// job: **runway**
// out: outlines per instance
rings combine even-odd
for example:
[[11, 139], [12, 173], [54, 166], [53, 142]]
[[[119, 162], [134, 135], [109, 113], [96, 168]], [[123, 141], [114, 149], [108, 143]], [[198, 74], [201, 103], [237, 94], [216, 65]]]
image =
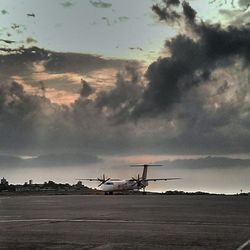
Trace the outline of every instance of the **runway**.
[[145, 196], [139, 195], [125, 195], [103, 196], [99, 195], [87, 196], [73, 195], [67, 196], [16, 196], [0, 198], [0, 249], [228, 249], [250, 249], [250, 198], [246, 196], [174, 196], [152, 195]]

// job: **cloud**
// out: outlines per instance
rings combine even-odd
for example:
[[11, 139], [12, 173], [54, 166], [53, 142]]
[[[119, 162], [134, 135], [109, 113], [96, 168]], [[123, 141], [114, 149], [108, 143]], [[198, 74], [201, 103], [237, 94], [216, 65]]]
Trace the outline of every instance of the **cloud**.
[[98, 108], [105, 111], [108, 115], [108, 116], [117, 122], [123, 121], [127, 119], [133, 111], [134, 107], [141, 95], [142, 91], [142, 85], [140, 72], [133, 67], [127, 67], [123, 72], [118, 73], [115, 87], [108, 91], [103, 91], [99, 93], [95, 101]]
[[[229, 25], [240, 27], [244, 25], [249, 25], [250, 21], [249, 13], [250, 1], [248, 0], [240, 0], [234, 1], [234, 0], [229, 3], [230, 2], [220, 0], [218, 1], [214, 1], [210, 3], [218, 3], [219, 13], [222, 15], [223, 19], [222, 19], [224, 24]], [[227, 8], [230, 3], [230, 7], [232, 8]]]
[[[42, 81], [46, 86], [46, 91], [49, 97], [56, 97], [56, 91], [60, 91], [72, 96], [79, 93], [81, 86], [81, 79], [87, 81], [96, 88], [99, 89], [112, 86], [115, 81], [115, 76], [116, 72], [130, 64], [135, 66], [140, 64], [139, 62], [128, 60], [122, 60], [102, 57], [97, 55], [74, 53], [63, 53], [46, 50], [36, 47], [29, 48], [9, 49], [3, 48], [1, 50], [8, 53], [0, 55], [0, 66], [3, 69], [0, 74], [0, 80], [3, 82], [19, 81], [18, 82], [25, 86], [25, 90], [29, 89], [32, 94], [40, 93], [40, 82]], [[57, 102], [57, 99], [53, 98], [52, 102]]]
[[188, 21], [192, 23], [195, 21], [196, 16], [197, 12], [190, 6], [188, 2], [184, 1], [183, 1], [182, 5], [183, 9], [183, 14]]
[[234, 10], [230, 10], [222, 9], [218, 12], [224, 17], [225, 21], [228, 25], [232, 25], [237, 27], [241, 27], [244, 25], [249, 27], [250, 21], [249, 13], [247, 11], [243, 11], [238, 9]]
[[[65, 152], [69, 148], [74, 152], [82, 151], [93, 154], [94, 152], [98, 153], [111, 152], [123, 150], [127, 147], [131, 137], [130, 133], [123, 133], [123, 131], [129, 131], [130, 124], [122, 124], [114, 127], [108, 118], [112, 114], [107, 113], [107, 109], [111, 110], [114, 117], [116, 111], [122, 112], [122, 106], [115, 110], [113, 105], [108, 103], [108, 99], [104, 98], [102, 93], [100, 99], [103, 101], [99, 104], [88, 96], [95, 91], [90, 87], [88, 83], [84, 82], [78, 99], [70, 106], [61, 106], [52, 103], [44, 96], [31, 95], [24, 91], [22, 85], [14, 82], [7, 84], [1, 84], [0, 95], [0, 135], [1, 142], [0, 149], [14, 153], [28, 153], [32, 155], [42, 154], [50, 152]], [[116, 91], [111, 95], [123, 95]], [[117, 101], [117, 106], [125, 100]]]
[[9, 14], [9, 12], [7, 10], [3, 9], [2, 11], [1, 9], [1, 13], [4, 15]]
[[[216, 154], [244, 153], [249, 151], [250, 146], [249, 111], [250, 90], [249, 53], [250, 32], [248, 26], [225, 26], [205, 22], [196, 17], [196, 13], [186, 1], [165, 1], [154, 10], [159, 19], [180, 29], [178, 34], [165, 42], [165, 54], [150, 65], [143, 75], [140, 62], [105, 58], [95, 55], [72, 53], [62, 53], [35, 48], [10, 50], [8, 54], [0, 56], [1, 75], [0, 104], [0, 131], [1, 149], [20, 152], [25, 151], [34, 154], [48, 154], [48, 152], [65, 152], [68, 148], [74, 152], [84, 152], [96, 155], [100, 154], [123, 153]], [[53, 104], [47, 97], [49, 90], [69, 92], [76, 85], [74, 92], [79, 94], [69, 106]], [[32, 94], [24, 89], [27, 84], [41, 91], [40, 81], [42, 77], [50, 77], [50, 81], [43, 81], [46, 92], [45, 96]], [[19, 76], [20, 83], [9, 81], [15, 76]], [[110, 75], [117, 73], [112, 82], [108, 83]], [[106, 76], [99, 82], [99, 78], [105, 71]]]
[[61, 5], [66, 8], [72, 7], [74, 4], [70, 1], [64, 1], [66, 2], [62, 2]]
[[[103, 57], [96, 55], [87, 54], [73, 53], [67, 53], [49, 52], [48, 50], [49, 56], [49, 60], [45, 63], [45, 67], [47, 71], [57, 73], [69, 72], [80, 73], [87, 73], [91, 71], [103, 68], [114, 68], [118, 69], [127, 63], [128, 61], [116, 59], [103, 58]], [[135, 61], [130, 61], [128, 62], [136, 65], [138, 63]]]
[[120, 16], [119, 18], [118, 16], [118, 20], [121, 22], [124, 22], [130, 19], [126, 16]]
[[[30, 96], [25, 93], [22, 86], [15, 82], [10, 83], [12, 84], [2, 84], [0, 91], [0, 122], [1, 138], [2, 144], [1, 148], [8, 148], [10, 147], [17, 148], [21, 147], [26, 144], [29, 145], [35, 142], [37, 138], [36, 136], [36, 132], [39, 132], [39, 121], [41, 122], [47, 118], [49, 121], [49, 114], [45, 113], [52, 111], [53, 107], [48, 101], [39, 97], [35, 96]], [[33, 137], [28, 136], [32, 135]]]
[[33, 43], [33, 44], [39, 42], [37, 40], [31, 37], [28, 37], [26, 40], [27, 45], [28, 44]]
[[164, 20], [173, 23], [177, 21], [181, 16], [180, 15], [175, 9], [175, 7], [179, 6], [180, 2], [180, 1], [176, 0], [178, 1], [163, 1], [163, 4], [165, 4], [165, 6], [162, 6], [158, 4], [153, 5], [152, 8], [152, 9], [157, 15], [161, 21]]
[[112, 4], [107, 2], [102, 1], [98, 0], [100, 1], [89, 1], [94, 7], [99, 8], [111, 8], [112, 6]]
[[[196, 12], [190, 5], [187, 1], [171, 0], [169, 1], [162, 1], [163, 5], [156, 4], [152, 6], [152, 9], [158, 17], [160, 21], [164, 21], [168, 23], [169, 24], [176, 24], [174, 23], [180, 24], [183, 20], [184, 19], [185, 21], [193, 23], [195, 20], [196, 16]], [[179, 5], [183, 6], [182, 7], [182, 13], [179, 12]]]
[[162, 164], [169, 168], [179, 169], [177, 168], [186, 169], [194, 169], [192, 170], [199, 169], [215, 169], [213, 168], [220, 169], [228, 169], [237, 167], [238, 168], [250, 168], [250, 160], [248, 159], [229, 158], [227, 157], [213, 157], [209, 156], [209, 157], [193, 159], [179, 159], [171, 161], [168, 160], [164, 161], [160, 161], [156, 163], [158, 164]]
[[35, 167], [64, 167], [83, 166], [89, 164], [94, 164], [99, 163], [103, 161], [102, 159], [96, 156], [90, 154], [82, 153], [64, 153], [62, 154], [58, 153], [56, 154], [51, 154], [41, 155], [33, 157], [27, 158], [23, 158], [19, 156], [9, 155], [0, 155], [0, 167], [3, 168], [11, 168], [20, 167], [24, 168]]
[[[250, 34], [250, 29], [244, 26], [239, 28], [231, 26], [224, 28], [217, 24], [210, 24], [203, 21], [199, 22], [195, 20], [195, 11], [184, 1], [182, 4], [183, 11], [174, 18], [171, 18], [171, 22], [179, 23], [180, 21], [185, 22], [188, 31], [192, 30], [191, 37], [189, 33], [178, 35], [170, 40], [166, 41], [165, 47], [169, 52], [170, 56], [159, 59], [151, 64], [146, 72], [146, 76], [149, 81], [147, 88], [145, 89], [141, 103], [135, 109], [135, 116], [146, 114], [150, 115], [168, 111], [175, 104], [180, 102], [181, 97], [191, 89], [200, 84], [208, 83], [211, 73], [217, 68], [223, 68], [233, 64], [237, 61], [242, 60], [246, 66], [249, 64]], [[168, 24], [169, 20], [169, 11], [167, 7], [161, 8], [160, 13], [156, 12], [160, 20], [164, 19]]]
[[87, 97], [95, 92], [95, 89], [89, 85], [89, 83], [83, 80], [82, 81], [82, 88], [80, 92], [80, 96], [83, 97]]
[[103, 19], [109, 27], [111, 24], [109, 18], [105, 17], [102, 17], [102, 21]]
[[22, 159], [20, 157], [9, 155], [0, 155], [0, 166], [2, 167], [17, 166], [22, 165]]
[[250, 1], [248, 0], [239, 0], [238, 3], [239, 6], [244, 8], [246, 11], [248, 9], [250, 5]]
[[80, 153], [65, 153], [61, 154], [53, 154], [41, 155], [37, 157], [25, 160], [23, 161], [30, 166], [59, 166], [57, 167], [66, 166], [78, 166], [82, 165], [98, 163], [102, 161], [99, 157], [84, 153], [78, 154]]

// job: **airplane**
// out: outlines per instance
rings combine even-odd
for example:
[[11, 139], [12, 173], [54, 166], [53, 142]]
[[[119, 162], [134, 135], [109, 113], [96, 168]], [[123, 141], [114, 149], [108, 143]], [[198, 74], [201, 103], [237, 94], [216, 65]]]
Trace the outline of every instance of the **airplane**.
[[0, 41], [2, 41], [8, 44], [11, 44], [16, 42], [12, 40], [10, 40], [0, 39]]
[[20, 25], [13, 23], [11, 27], [13, 29], [19, 29], [20, 27]]
[[102, 178], [96, 178], [76, 179], [78, 180], [99, 181], [100, 183], [98, 186], [101, 190], [105, 192], [105, 194], [109, 194], [112, 195], [115, 191], [122, 192], [127, 191], [138, 190], [143, 189], [143, 194], [146, 194], [145, 189], [151, 181], [164, 181], [182, 179], [180, 178], [147, 178], [147, 173], [149, 165], [150, 166], [161, 166], [163, 165], [153, 164], [138, 164], [134, 165], [129, 165], [132, 167], [143, 167], [143, 172], [141, 178], [139, 174], [138, 174], [137, 178], [132, 177], [131, 179], [127, 180], [113, 179], [109, 178], [105, 178], [105, 177], [104, 173]]
[[33, 13], [32, 13], [25, 14], [29, 17], [35, 17], [35, 14]]
[[140, 47], [131, 47], [128, 49], [133, 50], [137, 50], [142, 51], [144, 50]]

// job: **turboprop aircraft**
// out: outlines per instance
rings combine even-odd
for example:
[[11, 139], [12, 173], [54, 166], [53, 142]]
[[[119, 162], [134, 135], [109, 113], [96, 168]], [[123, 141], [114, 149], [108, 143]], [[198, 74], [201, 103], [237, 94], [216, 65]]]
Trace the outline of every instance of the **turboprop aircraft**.
[[143, 172], [141, 178], [139, 174], [138, 174], [137, 178], [132, 177], [132, 178], [128, 180], [124, 180], [107, 178], [103, 174], [102, 178], [96, 178], [76, 179], [78, 180], [99, 181], [100, 183], [98, 186], [101, 190], [105, 192], [105, 194], [113, 194], [113, 192], [117, 191], [121, 192], [125, 191], [138, 190], [143, 189], [143, 194], [146, 194], [145, 189], [151, 181], [164, 181], [182, 179], [180, 178], [147, 178], [147, 171], [149, 166], [161, 166], [163, 165], [150, 164], [146, 164], [140, 165], [142, 164], [139, 164], [135, 165], [129, 165], [132, 167], [143, 167]]

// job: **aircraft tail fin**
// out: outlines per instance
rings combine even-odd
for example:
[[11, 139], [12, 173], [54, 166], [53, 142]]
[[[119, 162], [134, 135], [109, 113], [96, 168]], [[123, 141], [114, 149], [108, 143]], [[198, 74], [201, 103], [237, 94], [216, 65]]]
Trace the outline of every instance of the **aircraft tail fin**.
[[146, 180], [147, 178], [147, 171], [149, 166], [161, 166], [163, 165], [155, 164], [138, 164], [134, 165], [129, 165], [132, 167], [138, 167], [142, 166], [143, 167], [142, 180]]

